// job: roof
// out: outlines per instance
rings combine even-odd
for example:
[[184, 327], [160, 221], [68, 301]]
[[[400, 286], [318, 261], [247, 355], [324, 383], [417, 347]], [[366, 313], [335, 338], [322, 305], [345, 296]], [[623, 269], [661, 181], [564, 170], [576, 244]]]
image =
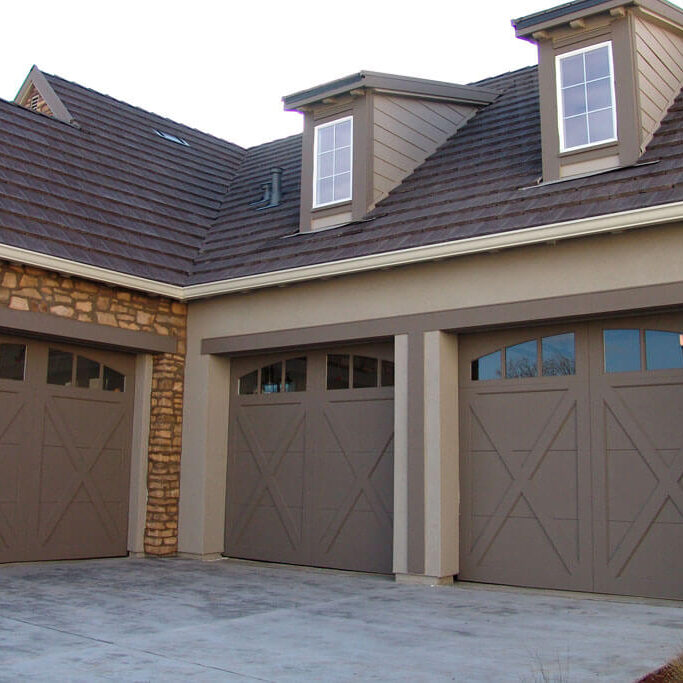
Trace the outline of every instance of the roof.
[[[80, 125], [80, 129], [0, 100], [0, 243], [174, 285], [208, 283], [500, 233], [566, 221], [683, 201], [683, 95], [679, 95], [638, 165], [592, 176], [539, 185], [541, 158], [537, 68], [531, 67], [472, 84], [502, 94], [479, 112], [379, 204], [364, 221], [320, 232], [299, 233], [301, 136], [293, 136], [247, 150], [53, 76], [46, 78]], [[283, 194], [280, 206], [263, 210], [253, 206], [274, 165], [283, 168]], [[159, 129], [187, 140], [189, 148], [160, 138], [151, 129]]]
[[430, 97], [467, 104], [487, 104], [493, 101], [498, 93], [479, 86], [461, 85], [439, 81], [402, 76], [370, 71], [360, 71], [360, 72], [302, 91], [283, 97], [284, 110], [295, 110], [331, 97], [362, 88], [372, 89], [384, 92], [417, 95], [428, 98]]

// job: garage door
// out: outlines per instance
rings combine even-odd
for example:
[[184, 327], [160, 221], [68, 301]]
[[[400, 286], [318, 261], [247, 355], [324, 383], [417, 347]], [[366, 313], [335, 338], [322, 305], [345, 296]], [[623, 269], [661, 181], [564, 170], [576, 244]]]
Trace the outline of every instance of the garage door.
[[64, 559], [126, 555], [127, 533], [134, 362], [128, 355], [11, 337], [0, 337], [0, 562]]
[[461, 579], [478, 581], [656, 597], [683, 598], [683, 320], [680, 314], [471, 335], [462, 339], [460, 372], [461, 428]]
[[226, 534], [226, 554], [235, 557], [278, 562], [376, 572], [392, 572], [393, 447], [393, 345], [366, 345], [358, 347], [233, 360], [230, 412]]

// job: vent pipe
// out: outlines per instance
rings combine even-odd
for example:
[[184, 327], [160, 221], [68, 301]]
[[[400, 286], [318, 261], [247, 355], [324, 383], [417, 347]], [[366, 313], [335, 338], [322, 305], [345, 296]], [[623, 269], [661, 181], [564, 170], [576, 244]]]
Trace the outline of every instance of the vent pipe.
[[[260, 206], [258, 210], [262, 210], [275, 207], [281, 203], [282, 191], [282, 177], [283, 169], [275, 166], [271, 171], [271, 180], [269, 190], [268, 203], [264, 206]], [[266, 200], [266, 196], [264, 193], [264, 199], [257, 203], [262, 203]]]

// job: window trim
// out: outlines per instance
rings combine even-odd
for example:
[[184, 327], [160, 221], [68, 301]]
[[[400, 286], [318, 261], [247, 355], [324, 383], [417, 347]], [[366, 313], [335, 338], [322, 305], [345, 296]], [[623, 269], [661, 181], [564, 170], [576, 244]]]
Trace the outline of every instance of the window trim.
[[[312, 208], [315, 209], [347, 203], [353, 201], [353, 162], [354, 136], [353, 115], [351, 114], [346, 116], [314, 126], [313, 165], [313, 172], [312, 185], [313, 197]], [[318, 132], [324, 128], [336, 125], [345, 121], [350, 121], [351, 127], [351, 143], [350, 147], [351, 153], [350, 176], [350, 193], [347, 198], [321, 203], [317, 201], [318, 146]]]
[[[563, 53], [555, 56], [556, 99], [557, 107], [557, 119], [560, 148], [560, 153], [588, 149], [611, 143], [618, 142], [616, 90], [615, 81], [612, 41], [608, 40]], [[595, 50], [607, 46], [610, 70], [610, 79], [612, 103], [612, 117], [614, 136], [602, 140], [569, 147], [565, 146], [564, 125], [564, 115], [562, 95], [561, 71], [560, 64], [563, 59]]]

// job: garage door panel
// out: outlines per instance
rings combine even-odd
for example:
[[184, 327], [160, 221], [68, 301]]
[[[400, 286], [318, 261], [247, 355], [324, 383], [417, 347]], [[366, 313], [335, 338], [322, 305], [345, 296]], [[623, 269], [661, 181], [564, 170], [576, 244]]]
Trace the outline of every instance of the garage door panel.
[[[393, 388], [382, 386], [378, 371], [373, 380], [378, 386], [368, 387], [368, 377], [350, 373], [327, 387], [327, 353], [294, 354], [308, 365], [306, 383], [298, 383], [295, 391], [288, 392], [285, 378], [279, 386], [279, 369], [273, 374], [271, 367], [287, 368], [287, 357], [274, 355], [237, 361], [233, 366], [227, 489], [226, 554], [231, 556], [308, 565], [386, 572], [391, 571], [393, 487]], [[354, 368], [356, 351], [368, 364], [367, 358], [383, 359], [391, 353], [385, 348], [364, 346], [340, 352], [345, 367]]]
[[[134, 380], [132, 358], [121, 354], [27, 340], [25, 378], [21, 385], [22, 402], [19, 417], [8, 426], [2, 424], [11, 412], [2, 405], [9, 382], [0, 382], [0, 496], [4, 497], [3, 487], [11, 478], [13, 494], [18, 500], [15, 511], [17, 533], [13, 544], [0, 547], [0, 561], [48, 560], [125, 555], [127, 551], [127, 531]], [[56, 348], [65, 355], [97, 358], [89, 364], [91, 382], [79, 387], [74, 362], [71, 377], [64, 373], [59, 386], [49, 383], [48, 362], [49, 351]], [[125, 376], [125, 388], [118, 384], [115, 390], [104, 390], [101, 379], [104, 366], [118, 367]], [[8, 505], [0, 499], [0, 507], [6, 517]], [[8, 476], [7, 467], [14, 470], [14, 475]], [[0, 537], [3, 526], [0, 514]]]

